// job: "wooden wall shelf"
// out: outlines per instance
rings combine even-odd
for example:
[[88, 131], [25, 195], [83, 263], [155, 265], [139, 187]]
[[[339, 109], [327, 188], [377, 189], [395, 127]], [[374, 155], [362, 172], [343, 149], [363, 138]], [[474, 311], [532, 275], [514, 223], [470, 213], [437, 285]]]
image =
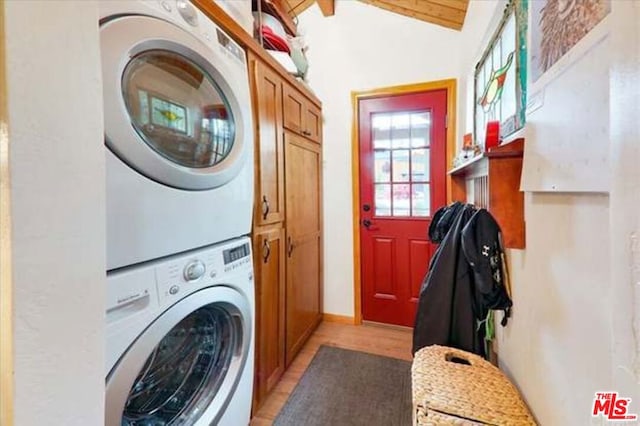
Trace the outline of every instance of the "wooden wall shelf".
[[496, 147], [449, 171], [452, 182], [452, 201], [468, 202], [487, 209], [492, 213], [502, 229], [504, 246], [508, 248], [525, 249], [524, 193], [520, 191], [520, 181], [522, 170], [524, 147], [524, 138], [519, 138], [507, 143]]

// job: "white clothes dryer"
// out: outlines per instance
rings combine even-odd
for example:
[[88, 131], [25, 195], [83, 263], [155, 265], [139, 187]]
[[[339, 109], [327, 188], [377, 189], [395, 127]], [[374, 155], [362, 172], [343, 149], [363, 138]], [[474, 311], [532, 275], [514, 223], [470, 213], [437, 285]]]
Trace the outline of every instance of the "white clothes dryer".
[[255, 303], [250, 243], [247, 237], [230, 242], [115, 271], [107, 274], [106, 377], [105, 426], [164, 426], [175, 425], [198, 426], [237, 426], [248, 425], [250, 417], [253, 377]]
[[107, 222], [107, 269], [112, 270], [234, 238], [250, 233], [253, 195], [253, 129], [246, 54], [229, 36], [186, 0], [140, 1], [105, 1], [100, 2], [100, 35], [103, 78], [106, 158]]

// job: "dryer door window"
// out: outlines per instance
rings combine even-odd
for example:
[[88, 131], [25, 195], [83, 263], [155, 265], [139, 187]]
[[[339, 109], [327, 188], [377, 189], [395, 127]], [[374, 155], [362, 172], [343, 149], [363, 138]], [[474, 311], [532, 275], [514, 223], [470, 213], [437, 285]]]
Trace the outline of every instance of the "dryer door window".
[[214, 166], [224, 160], [231, 150], [235, 134], [234, 119], [225, 97], [212, 78], [199, 66], [193, 61], [177, 53], [165, 50], [149, 50], [136, 55], [126, 66], [122, 78], [122, 87], [124, 100], [133, 125], [142, 140], [158, 153], [167, 159], [183, 166], [194, 168], [202, 168]]
[[218, 392], [241, 341], [241, 330], [227, 310], [213, 304], [199, 309], [186, 317], [168, 333], [154, 349], [135, 381], [125, 404], [122, 425], [147, 425], [192, 424], [209, 405]]
[[100, 25], [105, 137], [106, 146], [125, 164], [145, 177], [170, 187], [186, 190], [206, 190], [220, 187], [236, 177], [251, 160], [253, 130], [247, 65], [242, 56], [238, 58], [213, 38], [218, 29], [212, 26], [202, 28], [202, 34], [198, 36], [164, 20], [145, 16], [124, 16], [107, 20]]

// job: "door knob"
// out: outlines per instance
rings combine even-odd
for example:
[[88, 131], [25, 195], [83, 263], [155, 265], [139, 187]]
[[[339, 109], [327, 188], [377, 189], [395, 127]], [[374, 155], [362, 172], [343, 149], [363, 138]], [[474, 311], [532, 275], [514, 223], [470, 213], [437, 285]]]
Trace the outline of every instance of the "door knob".
[[372, 224], [370, 220], [368, 219], [366, 219], [362, 221], [363, 227], [364, 225], [367, 229], [370, 228], [371, 224]]
[[263, 257], [264, 263], [267, 263], [269, 259], [271, 250], [270, 244], [268, 240], [268, 239], [265, 238], [263, 244]]
[[368, 204], [364, 204], [363, 206], [363, 210], [366, 212], [370, 211], [371, 210], [371, 206]]
[[269, 203], [266, 196], [263, 196], [262, 203], [262, 210], [263, 220], [266, 220], [270, 209]]

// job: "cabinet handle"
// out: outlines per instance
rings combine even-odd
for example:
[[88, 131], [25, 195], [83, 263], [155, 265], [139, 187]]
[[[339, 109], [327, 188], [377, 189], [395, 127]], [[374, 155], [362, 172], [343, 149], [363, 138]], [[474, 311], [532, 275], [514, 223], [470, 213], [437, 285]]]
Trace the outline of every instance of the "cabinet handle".
[[263, 242], [263, 249], [262, 247], [263, 255], [263, 259], [264, 263], [267, 263], [270, 256], [270, 254], [271, 250], [269, 241], [265, 238]]
[[267, 218], [268, 212], [269, 214], [270, 208], [269, 203], [266, 196], [263, 196], [262, 203], [262, 210], [263, 220], [266, 220]]
[[305, 130], [301, 133], [306, 136], [310, 136], [311, 134], [311, 132], [307, 130]]
[[292, 242], [292, 238], [290, 237], [288, 237], [287, 241], [288, 247], [287, 254], [289, 258], [291, 257], [294, 247], [294, 246]]

